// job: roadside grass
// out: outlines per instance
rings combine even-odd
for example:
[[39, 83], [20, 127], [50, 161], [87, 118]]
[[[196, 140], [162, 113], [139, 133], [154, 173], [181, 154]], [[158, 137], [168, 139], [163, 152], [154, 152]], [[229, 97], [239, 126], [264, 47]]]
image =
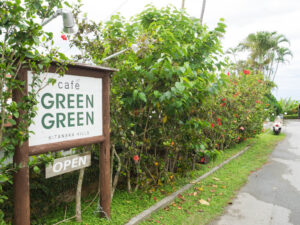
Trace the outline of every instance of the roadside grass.
[[[265, 133], [256, 138], [248, 140], [225, 151], [215, 160], [205, 165], [201, 165], [197, 170], [186, 173], [182, 176], [178, 176], [173, 184], [162, 186], [158, 188], [151, 194], [141, 191], [129, 194], [124, 190], [117, 190], [111, 204], [111, 220], [102, 219], [98, 217], [97, 206], [97, 202], [92, 203], [82, 214], [83, 221], [79, 223], [72, 220], [63, 223], [63, 224], [113, 224], [120, 225], [125, 223], [133, 217], [183, 186], [207, 172], [211, 169], [240, 151], [250, 144], [254, 144], [249, 150], [220, 169], [202, 181], [194, 185], [194, 187], [178, 197], [171, 205], [157, 212], [140, 224], [167, 224], [171, 225], [184, 224], [205, 224], [221, 214], [226, 206], [234, 196], [236, 192], [245, 184], [250, 173], [260, 168], [267, 160], [275, 145], [284, 138], [283, 134], [277, 136]], [[74, 215], [75, 209], [74, 203], [70, 203], [67, 210], [64, 208], [59, 208], [53, 213], [44, 218], [37, 220], [32, 224], [54, 224], [59, 221]], [[89, 205], [94, 196], [82, 200], [82, 209]], [[205, 201], [210, 205], [204, 205], [200, 203], [200, 199]]]
[[210, 176], [197, 184], [194, 187], [178, 197], [170, 206], [154, 214], [140, 225], [160, 223], [161, 224], [170, 224], [202, 225], [210, 222], [215, 219], [223, 213], [226, 206], [232, 203], [231, 200], [235, 197], [236, 193], [247, 181], [249, 175], [257, 170], [266, 163], [276, 144], [285, 137], [284, 134], [277, 136], [270, 134], [262, 134], [256, 141], [256, 142], [247, 152], [230, 162]]

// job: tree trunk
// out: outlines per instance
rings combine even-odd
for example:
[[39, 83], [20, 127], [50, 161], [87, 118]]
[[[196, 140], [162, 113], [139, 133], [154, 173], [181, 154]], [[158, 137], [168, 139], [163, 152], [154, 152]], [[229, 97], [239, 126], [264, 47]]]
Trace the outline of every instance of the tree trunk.
[[115, 173], [112, 185], [111, 192], [111, 198], [113, 198], [114, 193], [118, 183], [120, 173], [122, 164], [121, 165], [121, 160], [115, 149], [115, 145], [113, 145], [113, 155], [115, 155], [118, 161], [118, 167], [116, 173]]
[[182, 0], [182, 7], [180, 8], [184, 9], [185, 7], [185, 0]]
[[177, 164], [178, 156], [178, 152], [176, 152], [174, 159], [173, 163], [172, 161], [172, 166], [170, 170], [171, 173], [174, 173], [175, 171], [176, 166]]
[[[111, 187], [113, 186], [113, 168], [114, 156], [115, 146], [113, 143], [111, 146], [112, 151], [111, 149], [111, 154], [110, 161], [111, 159], [110, 168], [111, 166], [110, 170], [111, 180], [110, 178]], [[112, 193], [112, 189], [111, 188], [111, 193]]]
[[202, 5], [202, 7], [200, 19], [200, 23], [203, 24], [203, 19], [206, 5], [206, 0], [203, 0]]
[[76, 220], [77, 222], [81, 222], [82, 221], [81, 212], [81, 197], [82, 185], [84, 174], [84, 172], [85, 168], [81, 168], [83, 169], [80, 169], [78, 181], [76, 193]]
[[130, 169], [131, 168], [127, 169], [127, 189], [130, 194], [131, 192], [131, 178], [130, 173]]
[[192, 170], [195, 170], [196, 158], [196, 154], [191, 155], [193, 156], [192, 161]]
[[[275, 79], [276, 74], [278, 69], [279, 63], [278, 61], [276, 67], [274, 74], [273, 73], [273, 77], [272, 81], [276, 80]], [[270, 78], [270, 80], [271, 80], [271, 79]]]

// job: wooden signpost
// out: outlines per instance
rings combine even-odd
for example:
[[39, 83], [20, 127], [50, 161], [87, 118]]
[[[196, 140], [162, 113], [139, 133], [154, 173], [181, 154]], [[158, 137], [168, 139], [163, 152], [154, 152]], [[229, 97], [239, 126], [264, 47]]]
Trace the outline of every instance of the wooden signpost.
[[[114, 69], [107, 68], [82, 64], [75, 64], [69, 65], [67, 73], [62, 78], [55, 74], [56, 66], [53, 64], [47, 72], [40, 75], [42, 79], [54, 78], [58, 81], [53, 85], [48, 85], [39, 92], [39, 99], [37, 116], [34, 118], [34, 122], [28, 129], [34, 132], [30, 137], [28, 141], [15, 150], [14, 159], [14, 163], [22, 167], [14, 174], [14, 224], [19, 225], [30, 225], [30, 200], [28, 160], [29, 156], [52, 152], [90, 144], [101, 143], [99, 164], [100, 174], [99, 178], [100, 182], [100, 204], [103, 212], [102, 216], [110, 217], [110, 204], [111, 200], [110, 185], [110, 134], [109, 130], [110, 116], [110, 103], [109, 99], [110, 81], [110, 76]], [[88, 155], [77, 155], [66, 159], [62, 162], [59, 158], [52, 166], [52, 171], [48, 167], [48, 177], [64, 173], [75, 168], [79, 169], [88, 165]], [[31, 91], [32, 72], [23, 68], [20, 73], [20, 79], [26, 83], [25, 92]], [[13, 100], [17, 102], [22, 101], [24, 91], [17, 90], [13, 94]]]

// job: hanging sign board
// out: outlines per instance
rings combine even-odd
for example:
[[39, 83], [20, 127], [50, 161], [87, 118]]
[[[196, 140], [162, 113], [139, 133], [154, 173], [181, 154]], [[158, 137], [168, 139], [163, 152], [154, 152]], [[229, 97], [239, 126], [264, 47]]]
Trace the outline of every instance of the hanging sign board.
[[86, 153], [68, 156], [68, 157], [59, 158], [54, 160], [53, 164], [48, 165], [46, 168], [46, 178], [54, 177], [55, 176], [74, 171], [83, 168], [87, 167], [91, 165], [91, 154], [90, 152], [86, 152]]
[[[53, 85], [47, 85], [39, 91], [37, 108], [38, 108], [37, 114], [28, 130], [33, 132], [29, 138], [29, 147], [40, 145], [74, 140], [99, 136], [103, 135], [102, 98], [102, 78], [79, 76], [67, 74], [62, 77], [54, 73], [45, 73], [40, 75], [40, 79], [47, 81], [49, 78], [56, 79], [56, 83]], [[31, 92], [31, 85], [33, 78], [31, 71], [27, 71], [28, 87], [28, 91]]]

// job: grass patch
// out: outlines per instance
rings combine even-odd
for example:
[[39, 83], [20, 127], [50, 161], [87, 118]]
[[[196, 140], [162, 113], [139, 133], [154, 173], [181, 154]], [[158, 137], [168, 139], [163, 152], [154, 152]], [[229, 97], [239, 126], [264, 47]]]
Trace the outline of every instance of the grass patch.
[[[175, 200], [173, 204], [163, 210], [161, 210], [153, 215], [151, 217], [141, 224], [152, 224], [156, 223], [167, 224], [174, 224], [174, 220], [178, 224], [185, 224], [190, 225], [195, 224], [199, 225], [206, 224], [222, 214], [224, 211], [224, 207], [231, 203], [232, 198], [236, 195], [236, 193], [247, 181], [250, 174], [258, 169], [267, 162], [269, 156], [278, 142], [284, 138], [283, 134], [277, 136], [270, 134], [264, 134], [259, 137], [254, 145], [249, 150], [239, 157], [230, 162], [210, 176], [197, 184], [191, 189]], [[200, 200], [204, 200], [210, 204], [208, 205], [204, 205], [200, 203]]]
[[[151, 195], [141, 191], [130, 194], [123, 190], [116, 192], [111, 205], [111, 220], [102, 219], [98, 217], [97, 208], [97, 202], [93, 203], [87, 210], [83, 212], [83, 223], [77, 223], [73, 220], [63, 223], [64, 224], [114, 224], [118, 225], [126, 223], [134, 216], [153, 205], [158, 201], [175, 191], [187, 183], [209, 171], [213, 167], [224, 161], [243, 149], [248, 145], [255, 142], [255, 143], [246, 153], [229, 163], [219, 170], [201, 182], [197, 184], [191, 189], [180, 196], [169, 206], [164, 209], [157, 212], [141, 224], [154, 224], [158, 223], [167, 224], [205, 224], [223, 212], [224, 208], [235, 194], [245, 183], [250, 173], [261, 167], [267, 160], [277, 142], [284, 138], [283, 134], [277, 136], [265, 133], [254, 139], [246, 141], [224, 152], [214, 161], [206, 165], [201, 165], [198, 171], [192, 171], [176, 179], [175, 183], [163, 186]], [[36, 222], [38, 224], [52, 224], [64, 219], [65, 209], [59, 208], [56, 212]], [[65, 217], [70, 217], [74, 215], [75, 209], [75, 204], [70, 204]], [[88, 205], [93, 196], [82, 201], [82, 209]], [[209, 206], [199, 204], [201, 199], [208, 202]]]

